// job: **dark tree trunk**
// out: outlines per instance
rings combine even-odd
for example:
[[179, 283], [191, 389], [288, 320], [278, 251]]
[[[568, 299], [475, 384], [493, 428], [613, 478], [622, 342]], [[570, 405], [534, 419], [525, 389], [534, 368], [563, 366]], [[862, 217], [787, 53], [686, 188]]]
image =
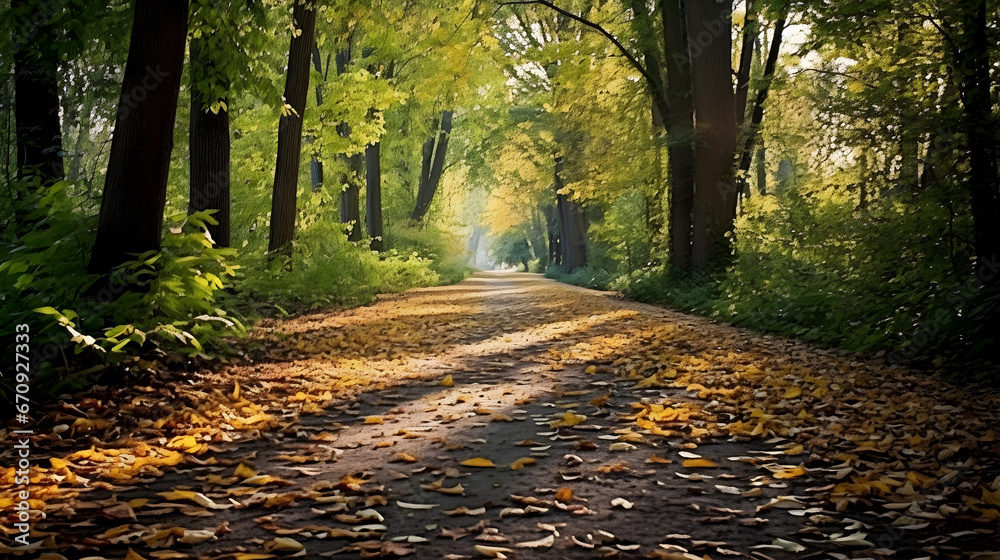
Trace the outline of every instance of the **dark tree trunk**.
[[555, 206], [547, 204], [541, 208], [546, 219], [546, 226], [548, 242], [548, 249], [549, 253], [548, 258], [549, 262], [555, 265], [561, 265], [560, 231], [558, 214]]
[[[15, 22], [12, 37], [14, 45], [13, 56], [14, 70], [17, 172], [18, 179], [23, 179], [30, 175], [38, 175], [44, 184], [51, 184], [63, 178], [62, 134], [59, 111], [60, 107], [58, 77], [59, 54], [55, 48], [54, 29], [48, 24], [51, 14], [43, 13], [48, 10], [38, 2], [29, 0], [12, 0], [10, 9], [15, 16], [25, 15], [21, 23]], [[37, 24], [32, 24], [36, 17], [42, 20]]]
[[582, 209], [578, 203], [570, 200], [563, 194], [558, 193], [564, 186], [561, 174], [564, 164], [564, 158], [560, 156], [556, 158], [555, 175], [555, 189], [557, 193], [557, 212], [559, 223], [561, 258], [561, 265], [569, 272], [587, 265], [586, 227]]
[[736, 176], [737, 196], [747, 191], [747, 181], [764, 114], [764, 105], [767, 100], [779, 57], [783, 34], [786, 22], [787, 7], [776, 23], [762, 79], [762, 84], [757, 94], [752, 108], [751, 119], [744, 131], [744, 139], [740, 155]]
[[692, 268], [701, 269], [722, 263], [729, 254], [729, 245], [726, 234], [732, 230], [736, 212], [737, 190], [733, 184], [731, 171], [737, 136], [731, 63], [732, 41], [730, 30], [731, 0], [718, 3], [713, 0], [690, 0], [687, 4], [689, 37], [692, 60], [692, 90], [696, 120], [697, 141], [695, 163], [696, 189], [695, 193], [692, 246]]
[[[374, 251], [382, 251], [385, 245], [384, 238], [382, 204], [381, 157], [380, 142], [376, 142], [366, 147], [365, 157], [366, 169], [366, 222], [368, 235], [371, 240], [370, 249]], [[394, 75], [394, 63], [390, 63], [385, 75], [385, 79], [392, 79]]]
[[367, 146], [365, 154], [366, 172], [366, 217], [367, 233], [371, 240], [370, 247], [372, 251], [382, 251], [384, 246], [383, 237], [382, 201], [380, 163], [380, 143], [377, 142]]
[[[341, 180], [342, 188], [340, 195], [340, 222], [348, 226], [348, 239], [353, 242], [360, 241], [364, 235], [361, 225], [360, 198], [362, 175], [365, 166], [362, 156], [360, 154], [351, 156], [343, 155], [339, 156], [346, 167], [346, 171]], [[350, 64], [352, 55], [350, 46], [339, 51], [336, 57], [337, 75], [345, 74]], [[341, 123], [338, 127], [338, 132], [343, 139], [351, 136], [351, 127], [345, 123]]]
[[286, 248], [293, 239], [295, 226], [297, 189], [301, 152], [302, 130], [310, 73], [309, 65], [315, 32], [316, 8], [314, 0], [295, 3], [293, 14], [294, 21], [301, 34], [291, 39], [284, 97], [285, 101], [296, 111], [282, 116], [279, 123], [277, 157], [272, 208], [269, 251], [276, 252]]
[[122, 87], [95, 242], [89, 268], [91, 273], [105, 274], [129, 259], [129, 254], [159, 249], [173, 136], [187, 33], [188, 0], [137, 0], [127, 62]]
[[[310, 171], [312, 188], [314, 192], [320, 190], [324, 181], [323, 172], [323, 163], [315, 155], [311, 158], [310, 167]], [[323, 69], [323, 65], [320, 52], [317, 43], [314, 41], [313, 45], [312, 56], [313, 65], [317, 72], [324, 76], [324, 83], [326, 76]], [[317, 84], [315, 90], [317, 105], [319, 108], [323, 103], [323, 82]], [[329, 65], [329, 59], [326, 64]]]
[[430, 207], [442, 176], [452, 124], [453, 111], [443, 111], [440, 127], [436, 135], [436, 141], [433, 137], [424, 143], [422, 169], [415, 207], [411, 215], [411, 221], [418, 222], [423, 219]]
[[668, 151], [668, 172], [670, 179], [670, 214], [669, 219], [672, 267], [687, 271], [691, 266], [692, 221], [695, 186], [694, 164], [695, 158], [691, 66], [687, 37], [687, 21], [681, 0], [662, 0], [661, 4], [668, 83], [667, 87], [670, 103], [667, 113], [666, 128], [669, 140]]
[[[218, 210], [213, 215], [218, 224], [208, 226], [209, 233], [217, 246], [230, 247], [230, 137], [228, 108], [213, 113], [208, 107], [217, 100], [207, 98], [197, 85], [215, 64], [201, 39], [192, 39], [189, 47], [191, 60], [190, 74], [191, 78], [190, 145], [190, 188], [189, 213], [207, 210]], [[228, 103], [228, 99], [224, 97], [221, 101]]]
[[750, 76], [753, 63], [754, 46], [758, 32], [758, 22], [757, 5], [754, 0], [747, 0], [745, 18], [742, 35], [742, 42], [739, 66], [737, 70], [737, 80], [735, 96], [735, 109], [738, 128], [743, 126], [746, 114], [748, 100]]
[[997, 217], [1000, 212], [1000, 183], [998, 179], [996, 131], [991, 92], [992, 86], [989, 51], [992, 45], [988, 37], [988, 22], [986, 0], [970, 0], [962, 4], [962, 32], [957, 63], [959, 70], [961, 99], [964, 107], [965, 125], [968, 138], [970, 171], [969, 182], [971, 191], [975, 246], [977, 260], [976, 269], [980, 282], [985, 285], [996, 286], [1000, 281], [1000, 274], [997, 270], [997, 259], [1000, 255], [1000, 221]]

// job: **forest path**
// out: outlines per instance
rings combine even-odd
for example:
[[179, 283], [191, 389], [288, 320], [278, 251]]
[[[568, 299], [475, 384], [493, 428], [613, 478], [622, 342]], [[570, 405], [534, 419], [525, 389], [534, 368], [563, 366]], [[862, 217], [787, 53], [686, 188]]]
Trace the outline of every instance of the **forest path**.
[[[779, 338], [769, 337], [527, 274], [483, 272], [455, 286], [421, 289], [382, 298], [371, 306], [262, 322], [251, 334], [254, 362], [188, 374], [162, 372], [73, 405], [89, 415], [66, 435], [37, 440], [38, 455], [56, 458], [37, 483], [48, 517], [35, 524], [42, 546], [32, 554], [54, 549], [67, 558], [135, 558], [410, 557], [422, 559], [497, 558], [741, 558], [975, 557], [977, 551], [996, 553], [1000, 495], [998, 395], [949, 386], [940, 380]], [[50, 422], [67, 421], [54, 411]]]

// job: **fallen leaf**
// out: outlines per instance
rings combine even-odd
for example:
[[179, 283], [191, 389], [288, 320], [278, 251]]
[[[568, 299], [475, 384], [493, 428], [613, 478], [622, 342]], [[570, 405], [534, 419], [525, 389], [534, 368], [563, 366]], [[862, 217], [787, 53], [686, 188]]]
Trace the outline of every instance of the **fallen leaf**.
[[494, 463], [487, 459], [479, 457], [466, 460], [460, 463], [460, 465], [469, 467], [473, 467], [486, 468], [495, 467]]

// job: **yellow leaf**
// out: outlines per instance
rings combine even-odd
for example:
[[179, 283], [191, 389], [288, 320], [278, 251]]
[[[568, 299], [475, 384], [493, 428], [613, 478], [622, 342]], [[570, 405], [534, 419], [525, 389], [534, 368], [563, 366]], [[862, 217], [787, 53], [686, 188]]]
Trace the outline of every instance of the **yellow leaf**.
[[579, 425], [586, 421], [587, 416], [575, 414], [571, 412], [566, 412], [560, 420], [550, 422], [550, 427], [556, 428], [557, 427], [567, 427]]
[[517, 460], [509, 466], [511, 470], [519, 470], [523, 469], [527, 465], [536, 464], [537, 461], [533, 458], [528, 457], [524, 457]]
[[50, 458], [49, 460], [52, 467], [56, 469], [67, 467], [70, 463], [62, 459], [56, 458]]
[[797, 386], [789, 386], [785, 391], [783, 398], [786, 399], [791, 399], [796, 398], [800, 396], [802, 392], [801, 388]]
[[235, 383], [232, 399], [237, 401], [240, 400], [241, 389], [239, 384], [237, 380]]
[[772, 474], [774, 478], [783, 479], [789, 479], [798, 477], [807, 474], [807, 472], [802, 465], [796, 467], [791, 469], [784, 469], [780, 471]]
[[454, 386], [454, 382], [452, 377], [453, 376], [449, 374], [444, 378], [440, 381], [439, 385], [445, 387], [452, 387]]
[[686, 459], [683, 463], [683, 467], [688, 468], [709, 468], [719, 466], [713, 461], [708, 459], [700, 458], [698, 459]]
[[594, 374], [598, 371], [597, 370], [596, 366], [590, 365], [584, 371], [588, 374]]
[[127, 502], [130, 508], [140, 508], [144, 506], [149, 500], [145, 498], [137, 498], [131, 500]]
[[244, 479], [250, 478], [256, 476], [257, 474], [254, 470], [242, 462], [236, 467], [234, 475]]
[[797, 455], [803, 453], [804, 451], [803, 445], [800, 444], [795, 446], [784, 451], [784, 454], [791, 455]]
[[489, 468], [495, 466], [493, 462], [487, 459], [478, 457], [461, 462], [460, 465], [465, 466], [472, 467]]
[[272, 554], [248, 553], [240, 553], [235, 556], [233, 560], [266, 560], [271, 558], [275, 558], [276, 556]]
[[668, 464], [672, 463], [672, 460], [665, 458], [659, 456], [655, 454], [651, 454], [651, 455], [646, 461], [647, 463], [664, 464]]
[[363, 423], [366, 424], [383, 424], [383, 417], [379, 416], [370, 416], [366, 417]]
[[144, 558], [134, 551], [133, 549], [129, 548], [125, 560], [145, 560], [145, 558]]
[[573, 490], [568, 487], [560, 487], [557, 491], [555, 495], [556, 500], [564, 503], [568, 503], [573, 497]]
[[1000, 490], [995, 491], [991, 491], [987, 488], [983, 486], [982, 490], [983, 502], [996, 506], [1000, 506]]
[[284, 552], [296, 552], [304, 549], [304, 545], [293, 539], [284, 537], [278, 537], [264, 543], [265, 550], [269, 552], [273, 551]]

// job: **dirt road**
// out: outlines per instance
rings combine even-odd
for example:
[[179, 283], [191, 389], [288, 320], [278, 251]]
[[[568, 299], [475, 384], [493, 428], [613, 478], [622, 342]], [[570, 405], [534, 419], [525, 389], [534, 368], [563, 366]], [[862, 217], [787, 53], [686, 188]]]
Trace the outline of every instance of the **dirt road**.
[[[127, 387], [107, 390], [76, 406], [91, 420], [36, 445], [56, 461], [39, 471], [38, 487], [48, 517], [35, 525], [42, 548], [69, 558], [263, 558], [267, 557], [560, 558], [914, 558], [919, 557], [996, 558], [1000, 494], [997, 394], [952, 387], [935, 378], [645, 305], [523, 274], [481, 273], [458, 285], [385, 296], [373, 306], [264, 322], [245, 345], [253, 361], [189, 374], [154, 372]], [[54, 412], [50, 424], [70, 422]]]

